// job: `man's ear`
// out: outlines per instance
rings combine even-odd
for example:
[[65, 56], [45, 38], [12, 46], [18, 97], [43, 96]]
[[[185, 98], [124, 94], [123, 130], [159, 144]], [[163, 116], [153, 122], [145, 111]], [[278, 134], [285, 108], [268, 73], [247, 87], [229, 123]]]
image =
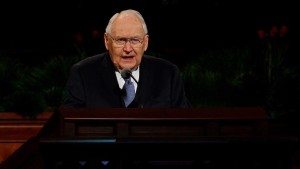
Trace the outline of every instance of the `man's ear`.
[[146, 35], [144, 41], [144, 51], [146, 51], [148, 47], [149, 37], [149, 35]]
[[108, 36], [105, 32], [104, 35], [104, 42], [106, 50], [108, 50], [109, 49], [108, 44], [109, 43], [108, 40], [109, 42]]

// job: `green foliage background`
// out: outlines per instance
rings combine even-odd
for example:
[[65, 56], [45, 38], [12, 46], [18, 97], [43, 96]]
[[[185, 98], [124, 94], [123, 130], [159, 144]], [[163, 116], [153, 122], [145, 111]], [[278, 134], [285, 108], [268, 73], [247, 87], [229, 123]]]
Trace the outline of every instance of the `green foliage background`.
[[[300, 83], [299, 70], [295, 64], [287, 64], [283, 62], [271, 68], [278, 72], [272, 77], [272, 81], [270, 82], [265, 70], [265, 62], [264, 55], [261, 55], [250, 46], [244, 45], [216, 49], [204, 51], [181, 67], [187, 95], [194, 107], [223, 107], [254, 106], [260, 106], [265, 108], [271, 116], [275, 118], [290, 115], [298, 114], [299, 110], [297, 101], [299, 100], [300, 92]], [[50, 111], [62, 105], [64, 89], [71, 65], [87, 56], [84, 52], [81, 51], [76, 54], [67, 56], [63, 55], [55, 56], [45, 60], [43, 63], [32, 66], [25, 65], [17, 59], [13, 59], [3, 56], [0, 57], [0, 112], [18, 112], [25, 116], [35, 117], [36, 115], [45, 111]]]

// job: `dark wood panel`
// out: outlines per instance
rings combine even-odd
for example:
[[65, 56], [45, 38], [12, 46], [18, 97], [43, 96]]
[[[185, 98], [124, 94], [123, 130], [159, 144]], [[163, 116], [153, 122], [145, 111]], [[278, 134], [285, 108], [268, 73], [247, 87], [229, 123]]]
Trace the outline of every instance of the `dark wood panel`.
[[185, 109], [164, 108], [154, 109], [123, 109], [119, 108], [113, 109], [60, 109], [60, 130], [61, 136], [66, 136], [87, 137], [91, 136], [102, 137], [106, 137], [110, 136], [118, 139], [128, 137], [132, 138], [137, 137], [168, 137], [173, 136], [173, 137], [218, 136], [244, 136], [263, 135], [267, 134], [268, 130], [267, 124], [269, 117], [265, 111], [259, 107], [240, 107], [236, 108], [217, 108]]
[[[262, 108], [246, 107], [242, 108], [175, 109], [65, 109], [61, 109], [52, 116], [37, 136], [33, 138], [14, 153], [2, 166], [6, 169], [26, 169], [30, 168], [49, 169], [74, 168], [83, 168], [90, 169], [94, 168], [113, 169], [136, 169], [140, 168], [157, 169], [182, 168], [189, 169], [202, 168], [206, 169], [215, 168], [240, 168], [255, 169], [259, 168], [291, 169], [295, 163], [295, 154], [299, 153], [299, 139], [296, 135], [282, 134], [282, 132], [274, 132], [272, 120]], [[102, 161], [108, 161], [109, 165], [103, 165]], [[36, 150], [31, 153], [28, 149]], [[14, 163], [18, 159], [18, 164]]]
[[53, 112], [46, 112], [39, 115], [33, 119], [31, 118], [24, 117], [21, 115], [17, 113], [13, 112], [0, 112], [0, 164], [5, 160], [12, 154], [28, 140], [32, 137], [37, 135], [44, 126], [47, 120], [51, 117], [52, 113]]

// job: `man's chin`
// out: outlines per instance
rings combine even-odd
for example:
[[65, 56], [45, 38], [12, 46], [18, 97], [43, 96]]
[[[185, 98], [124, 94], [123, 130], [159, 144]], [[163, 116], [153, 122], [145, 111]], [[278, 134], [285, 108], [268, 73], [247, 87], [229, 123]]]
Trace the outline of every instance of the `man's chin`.
[[128, 63], [124, 64], [120, 64], [120, 68], [123, 69], [124, 69], [127, 68], [125, 69], [135, 70], [137, 66], [137, 65], [130, 63], [132, 64], [126, 64]]

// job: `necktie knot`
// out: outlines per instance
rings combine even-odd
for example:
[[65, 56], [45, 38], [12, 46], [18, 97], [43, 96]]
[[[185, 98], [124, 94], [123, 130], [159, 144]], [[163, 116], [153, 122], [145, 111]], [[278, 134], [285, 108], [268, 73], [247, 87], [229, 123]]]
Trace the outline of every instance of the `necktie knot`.
[[135, 94], [135, 90], [133, 82], [132, 83], [131, 78], [127, 78], [129, 79], [123, 79], [125, 80], [125, 84], [124, 84], [123, 88], [125, 92], [123, 96], [123, 99], [126, 107], [128, 107], [129, 104], [134, 100]]

